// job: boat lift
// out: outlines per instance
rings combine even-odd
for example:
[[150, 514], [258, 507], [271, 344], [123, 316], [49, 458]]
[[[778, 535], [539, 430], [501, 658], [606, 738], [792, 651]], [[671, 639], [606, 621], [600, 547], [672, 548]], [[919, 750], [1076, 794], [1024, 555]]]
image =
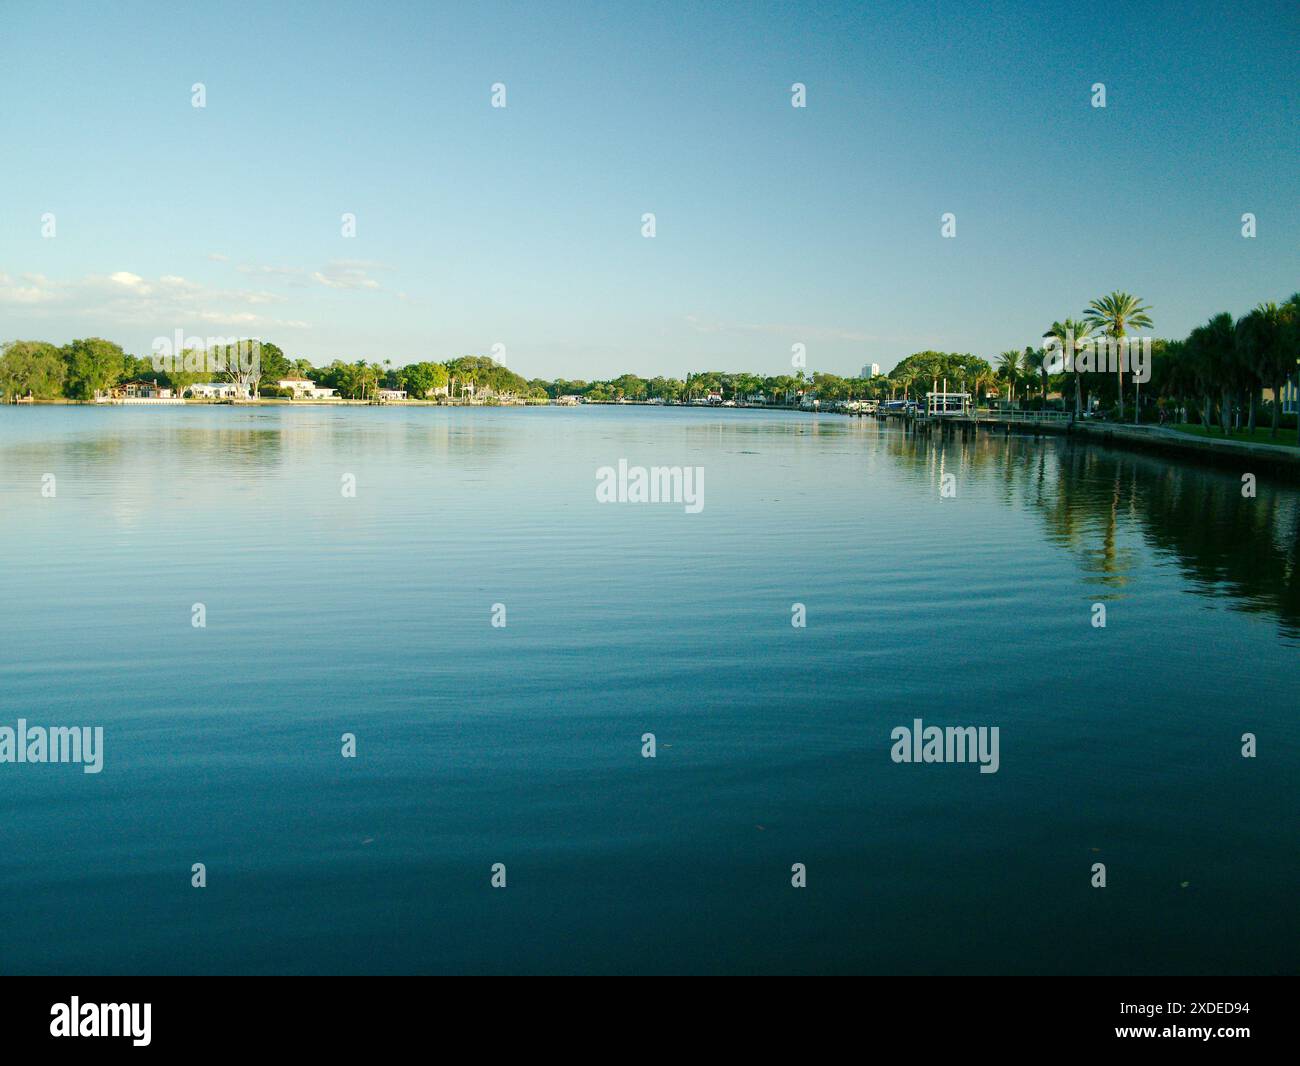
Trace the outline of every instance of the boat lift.
[[948, 392], [946, 379], [942, 391], [934, 388], [926, 397], [925, 417], [930, 418], [973, 417], [974, 413], [970, 394], [966, 392]]

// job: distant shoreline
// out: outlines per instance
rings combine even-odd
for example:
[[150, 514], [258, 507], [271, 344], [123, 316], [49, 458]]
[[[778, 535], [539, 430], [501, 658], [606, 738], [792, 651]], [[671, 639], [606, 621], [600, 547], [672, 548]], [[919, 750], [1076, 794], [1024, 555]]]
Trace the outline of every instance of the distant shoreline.
[[640, 400], [591, 400], [576, 404], [561, 403], [551, 398], [503, 402], [499, 401], [477, 402], [432, 400], [377, 400], [343, 398], [321, 399], [291, 399], [283, 397], [265, 397], [254, 399], [211, 399], [190, 397], [161, 399], [123, 399], [87, 401], [64, 398], [48, 399], [21, 399], [11, 402], [0, 403], [0, 407], [44, 407], [48, 406], [96, 408], [113, 407], [292, 407], [377, 407], [512, 408], [537, 407], [576, 408], [583, 407], [637, 407], [703, 410], [755, 410], [833, 414], [844, 413], [827, 407], [811, 408], [774, 404], [734, 404], [656, 403]]

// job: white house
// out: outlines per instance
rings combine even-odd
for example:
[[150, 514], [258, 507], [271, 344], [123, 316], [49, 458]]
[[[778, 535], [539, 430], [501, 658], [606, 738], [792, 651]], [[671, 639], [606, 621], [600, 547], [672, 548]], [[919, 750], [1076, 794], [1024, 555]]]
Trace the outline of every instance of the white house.
[[194, 398], [215, 399], [248, 399], [248, 388], [231, 382], [217, 382], [215, 383], [197, 383], [189, 386], [189, 392]]
[[404, 390], [379, 388], [378, 393], [378, 398], [382, 401], [398, 401], [407, 399], [409, 394]]
[[319, 400], [336, 398], [336, 390], [329, 388], [322, 388], [308, 378], [289, 378], [277, 381], [277, 386], [282, 390], [288, 390], [292, 392], [295, 399], [306, 399]]
[[109, 390], [109, 396], [118, 399], [172, 399], [172, 390], [158, 385], [157, 381], [132, 380], [118, 385]]
[[133, 405], [179, 405], [184, 403], [183, 399], [175, 396], [172, 389], [159, 386], [156, 380], [152, 382], [135, 380], [115, 386], [106, 391], [95, 391], [94, 400], [97, 404]]

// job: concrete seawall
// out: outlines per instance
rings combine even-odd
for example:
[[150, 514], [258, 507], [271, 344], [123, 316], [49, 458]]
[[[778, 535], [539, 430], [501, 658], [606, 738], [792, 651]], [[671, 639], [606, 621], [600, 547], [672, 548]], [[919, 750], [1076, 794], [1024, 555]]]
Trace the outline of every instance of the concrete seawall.
[[1201, 437], [1172, 430], [1155, 427], [1144, 428], [1102, 423], [1076, 423], [1068, 429], [1069, 435], [1077, 439], [1159, 453], [1202, 463], [1207, 462], [1245, 472], [1266, 469], [1300, 482], [1300, 448], [1255, 443], [1224, 438]]
[[[1300, 448], [1235, 440], [1231, 438], [1203, 437], [1155, 426], [1138, 427], [1114, 423], [1053, 421], [1043, 422], [982, 416], [978, 421], [976, 431], [1034, 436], [1066, 436], [1077, 441], [1142, 451], [1243, 472], [1268, 471], [1292, 481], [1300, 482]], [[969, 420], [953, 419], [945, 424], [950, 429], [973, 426]], [[941, 423], [933, 421], [917, 427], [932, 429]]]

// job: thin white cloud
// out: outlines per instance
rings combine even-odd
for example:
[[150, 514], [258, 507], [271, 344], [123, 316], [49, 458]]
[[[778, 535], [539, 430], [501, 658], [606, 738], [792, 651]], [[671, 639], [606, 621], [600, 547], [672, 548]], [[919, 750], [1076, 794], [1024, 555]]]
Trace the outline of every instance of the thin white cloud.
[[394, 267], [377, 261], [352, 259], [334, 259], [315, 270], [299, 267], [279, 265], [248, 263], [239, 264], [235, 269], [244, 275], [284, 280], [296, 285], [317, 285], [337, 291], [378, 291], [383, 288], [382, 284], [372, 276], [375, 272], [392, 271]]
[[251, 324], [260, 323], [265, 321], [264, 317], [248, 312], [240, 312], [236, 313], [204, 310], [197, 313], [194, 317], [206, 322], [229, 324]]
[[55, 294], [36, 286], [14, 285], [6, 285], [4, 289], [0, 291], [0, 302], [29, 305], [47, 302], [56, 298]]
[[[171, 330], [191, 321], [246, 326], [281, 327], [288, 323], [261, 313], [266, 307], [287, 302], [289, 297], [268, 291], [230, 290], [211, 288], [177, 275], [164, 275], [153, 281], [131, 271], [121, 270], [104, 275], [90, 275], [70, 281], [53, 281], [39, 274], [27, 274], [18, 280], [0, 272], [0, 305], [22, 306], [42, 317], [74, 318], [123, 325], [143, 325]], [[293, 328], [309, 328], [302, 319], [293, 319]]]
[[356, 260], [332, 260], [321, 270], [312, 272], [311, 279], [319, 284], [332, 289], [355, 290], [377, 290], [381, 288], [380, 282], [369, 276], [370, 269], [383, 269], [382, 265]]
[[147, 296], [150, 289], [141, 276], [128, 271], [118, 271], [108, 276], [108, 280], [115, 284]]
[[292, 278], [301, 278], [306, 272], [301, 268], [285, 267], [251, 264], [241, 264], [236, 268], [241, 274], [285, 277]]
[[60, 295], [60, 288], [43, 275], [29, 273], [16, 280], [6, 273], [0, 272], [0, 304], [37, 305], [56, 301]]

